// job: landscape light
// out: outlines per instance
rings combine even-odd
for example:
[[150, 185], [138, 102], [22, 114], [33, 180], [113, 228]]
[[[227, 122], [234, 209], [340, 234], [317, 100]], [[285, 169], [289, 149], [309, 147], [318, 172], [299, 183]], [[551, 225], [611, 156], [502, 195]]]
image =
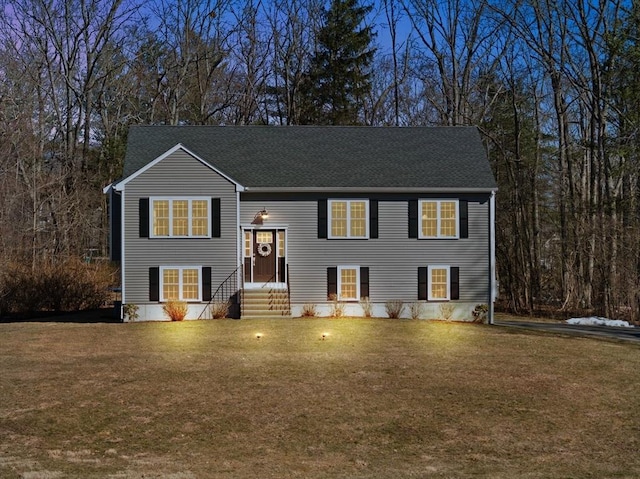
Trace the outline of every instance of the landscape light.
[[257, 333], [256, 336], [257, 339], [261, 339], [262, 335], [262, 333]]
[[325, 332], [324, 334], [323, 332], [321, 337], [323, 341], [324, 340], [328, 337], [329, 334]]

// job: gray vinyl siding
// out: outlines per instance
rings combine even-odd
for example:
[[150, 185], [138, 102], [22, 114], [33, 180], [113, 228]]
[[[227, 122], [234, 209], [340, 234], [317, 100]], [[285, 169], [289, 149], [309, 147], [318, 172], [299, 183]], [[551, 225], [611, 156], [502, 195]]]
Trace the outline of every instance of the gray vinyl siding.
[[[183, 151], [178, 150], [128, 182], [124, 190], [124, 224], [125, 232], [124, 267], [125, 301], [135, 303], [149, 303], [149, 268], [168, 265], [183, 266], [212, 266], [212, 291], [237, 268], [237, 230], [235, 185]], [[139, 238], [139, 198], [155, 196], [221, 198], [221, 238]]]
[[[263, 227], [271, 225], [287, 226], [287, 260], [289, 272], [292, 303], [324, 303], [327, 298], [326, 267], [343, 265], [369, 266], [370, 298], [372, 302], [383, 302], [393, 298], [409, 302], [417, 301], [418, 290], [417, 279], [418, 266], [437, 265], [447, 265], [460, 268], [460, 301], [489, 303], [489, 195], [482, 197], [459, 197], [468, 200], [469, 224], [469, 238], [452, 240], [446, 239], [412, 239], [408, 237], [408, 198], [378, 196], [379, 204], [379, 238], [364, 240], [317, 239], [317, 198], [305, 197], [297, 198], [282, 198], [276, 201], [245, 195], [241, 203], [241, 223], [248, 224], [259, 209], [266, 207], [269, 212], [269, 218]], [[336, 195], [329, 198], [349, 198], [344, 195]]]

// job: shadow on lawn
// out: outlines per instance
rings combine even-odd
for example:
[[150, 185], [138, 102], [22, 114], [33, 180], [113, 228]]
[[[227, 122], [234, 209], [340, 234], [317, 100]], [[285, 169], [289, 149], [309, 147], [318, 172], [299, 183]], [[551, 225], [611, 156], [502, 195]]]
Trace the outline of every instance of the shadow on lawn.
[[73, 323], [118, 323], [122, 322], [112, 306], [98, 309], [87, 310], [72, 312], [53, 312], [49, 311], [43, 312], [17, 313], [4, 315], [0, 317], [0, 323], [31, 322], [50, 322]]

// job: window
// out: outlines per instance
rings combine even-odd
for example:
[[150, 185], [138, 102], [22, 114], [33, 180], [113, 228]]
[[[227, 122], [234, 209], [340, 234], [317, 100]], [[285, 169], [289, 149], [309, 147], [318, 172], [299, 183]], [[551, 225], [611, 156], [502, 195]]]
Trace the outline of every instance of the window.
[[368, 200], [329, 200], [328, 204], [329, 222], [329, 238], [368, 238], [368, 229], [369, 205]]
[[201, 301], [202, 294], [201, 291], [201, 267], [160, 267], [160, 278], [161, 282], [160, 289], [161, 292], [160, 301], [180, 300], [181, 301]]
[[277, 233], [278, 237], [278, 255], [281, 259], [285, 257], [285, 231], [279, 229]]
[[439, 300], [450, 300], [449, 283], [449, 274], [450, 270], [448, 266], [430, 266], [428, 274], [428, 299], [436, 301]]
[[420, 238], [458, 238], [459, 234], [458, 229], [459, 205], [458, 200], [420, 200]]
[[359, 266], [338, 266], [338, 300], [344, 301], [347, 300], [360, 300], [360, 283], [359, 274], [360, 270]]
[[245, 240], [244, 242], [245, 246], [244, 251], [244, 257], [249, 259], [252, 255], [252, 232], [250, 231], [245, 231], [244, 236]]
[[273, 243], [273, 232], [271, 231], [260, 231], [256, 232], [256, 242], [260, 244], [261, 243], [269, 243], [269, 244]]
[[153, 237], [210, 237], [210, 200], [203, 198], [182, 198], [178, 199], [166, 198], [151, 198], [151, 216], [152, 220], [151, 229]]

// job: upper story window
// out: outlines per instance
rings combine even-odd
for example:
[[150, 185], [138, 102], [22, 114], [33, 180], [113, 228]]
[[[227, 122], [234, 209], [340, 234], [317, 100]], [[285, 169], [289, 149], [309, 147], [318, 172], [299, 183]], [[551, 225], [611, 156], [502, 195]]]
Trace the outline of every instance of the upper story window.
[[368, 238], [369, 230], [368, 222], [369, 214], [369, 204], [368, 200], [328, 200], [329, 238]]
[[458, 200], [420, 200], [419, 205], [420, 217], [420, 238], [459, 238], [458, 226], [459, 212], [459, 204]]
[[151, 212], [151, 237], [211, 237], [210, 224], [210, 199], [206, 198], [151, 198], [150, 204]]

